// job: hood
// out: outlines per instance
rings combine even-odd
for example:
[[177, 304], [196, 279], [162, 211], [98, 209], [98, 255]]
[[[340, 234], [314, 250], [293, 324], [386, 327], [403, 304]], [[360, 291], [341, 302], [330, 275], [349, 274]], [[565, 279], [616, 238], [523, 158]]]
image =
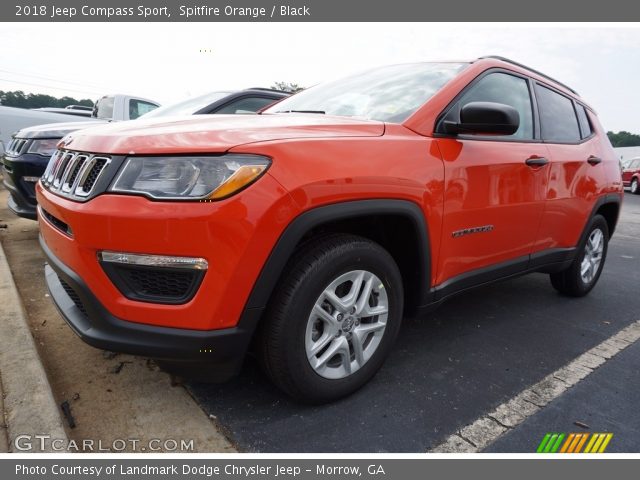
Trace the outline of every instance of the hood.
[[45, 124], [23, 128], [16, 133], [14, 137], [21, 138], [61, 138], [71, 132], [85, 128], [92, 127], [106, 123], [108, 121], [97, 119], [92, 120], [58, 123], [53, 123]]
[[73, 150], [109, 154], [149, 154], [208, 153], [223, 152], [233, 147], [251, 143], [286, 139], [381, 136], [384, 132], [384, 123], [345, 117], [328, 116], [320, 114], [288, 114], [253, 115], [197, 115], [186, 117], [170, 117], [109, 124], [72, 133], [63, 139], [63, 145]]

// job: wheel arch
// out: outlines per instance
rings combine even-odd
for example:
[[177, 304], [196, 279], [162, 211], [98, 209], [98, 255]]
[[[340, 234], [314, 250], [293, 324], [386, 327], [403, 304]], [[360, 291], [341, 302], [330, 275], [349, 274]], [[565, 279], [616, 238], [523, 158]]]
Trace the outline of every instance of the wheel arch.
[[609, 232], [609, 239], [613, 236], [618, 220], [622, 201], [620, 195], [616, 194], [611, 194], [600, 197], [595, 206], [583, 232], [582, 239], [586, 234], [586, 229], [591, 219], [596, 215], [602, 215], [606, 220]]
[[370, 200], [351, 201], [317, 207], [302, 213], [291, 222], [281, 235], [264, 265], [253, 287], [245, 307], [245, 313], [251, 309], [265, 309], [275, 288], [293, 253], [306, 239], [325, 233], [348, 233], [363, 236], [379, 243], [388, 250], [400, 268], [405, 286], [405, 311], [428, 303], [431, 266], [429, 235], [425, 217], [420, 207], [411, 201], [392, 199], [374, 199]]

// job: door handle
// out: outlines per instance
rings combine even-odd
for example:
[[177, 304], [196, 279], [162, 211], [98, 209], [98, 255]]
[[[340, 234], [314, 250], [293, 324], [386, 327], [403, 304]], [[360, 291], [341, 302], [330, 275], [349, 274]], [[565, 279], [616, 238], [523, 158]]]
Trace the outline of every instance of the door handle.
[[549, 163], [549, 161], [547, 158], [534, 155], [534, 156], [529, 157], [525, 162], [527, 166], [534, 167], [541, 167]]
[[602, 159], [598, 157], [592, 155], [588, 157], [587, 161], [590, 165], [594, 166], [597, 165], [602, 162]]

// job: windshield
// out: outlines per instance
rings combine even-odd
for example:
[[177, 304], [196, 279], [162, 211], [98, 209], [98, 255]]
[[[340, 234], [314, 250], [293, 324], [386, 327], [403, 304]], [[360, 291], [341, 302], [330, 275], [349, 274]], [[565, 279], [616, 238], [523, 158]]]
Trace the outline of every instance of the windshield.
[[278, 113], [301, 112], [357, 117], [395, 123], [401, 123], [412, 114], [468, 64], [461, 63], [418, 63], [387, 66], [363, 72], [356, 75], [310, 88], [282, 101], [265, 111], [265, 113]]
[[146, 118], [170, 116], [191, 115], [206, 107], [212, 103], [225, 97], [233, 92], [228, 91], [219, 91], [215, 92], [211, 92], [197, 97], [190, 98], [181, 102], [165, 106], [160, 107], [144, 115], [138, 118]]

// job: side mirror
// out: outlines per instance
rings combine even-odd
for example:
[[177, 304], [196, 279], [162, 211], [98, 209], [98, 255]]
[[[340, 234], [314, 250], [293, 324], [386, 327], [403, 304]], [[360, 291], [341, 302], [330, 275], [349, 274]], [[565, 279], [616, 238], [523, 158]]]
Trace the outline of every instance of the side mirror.
[[512, 135], [518, 130], [520, 123], [519, 114], [517, 110], [510, 106], [503, 104], [491, 102], [471, 102], [462, 107], [460, 113], [460, 122], [445, 121], [443, 125], [446, 133], [453, 134], [473, 134], [496, 135]]

